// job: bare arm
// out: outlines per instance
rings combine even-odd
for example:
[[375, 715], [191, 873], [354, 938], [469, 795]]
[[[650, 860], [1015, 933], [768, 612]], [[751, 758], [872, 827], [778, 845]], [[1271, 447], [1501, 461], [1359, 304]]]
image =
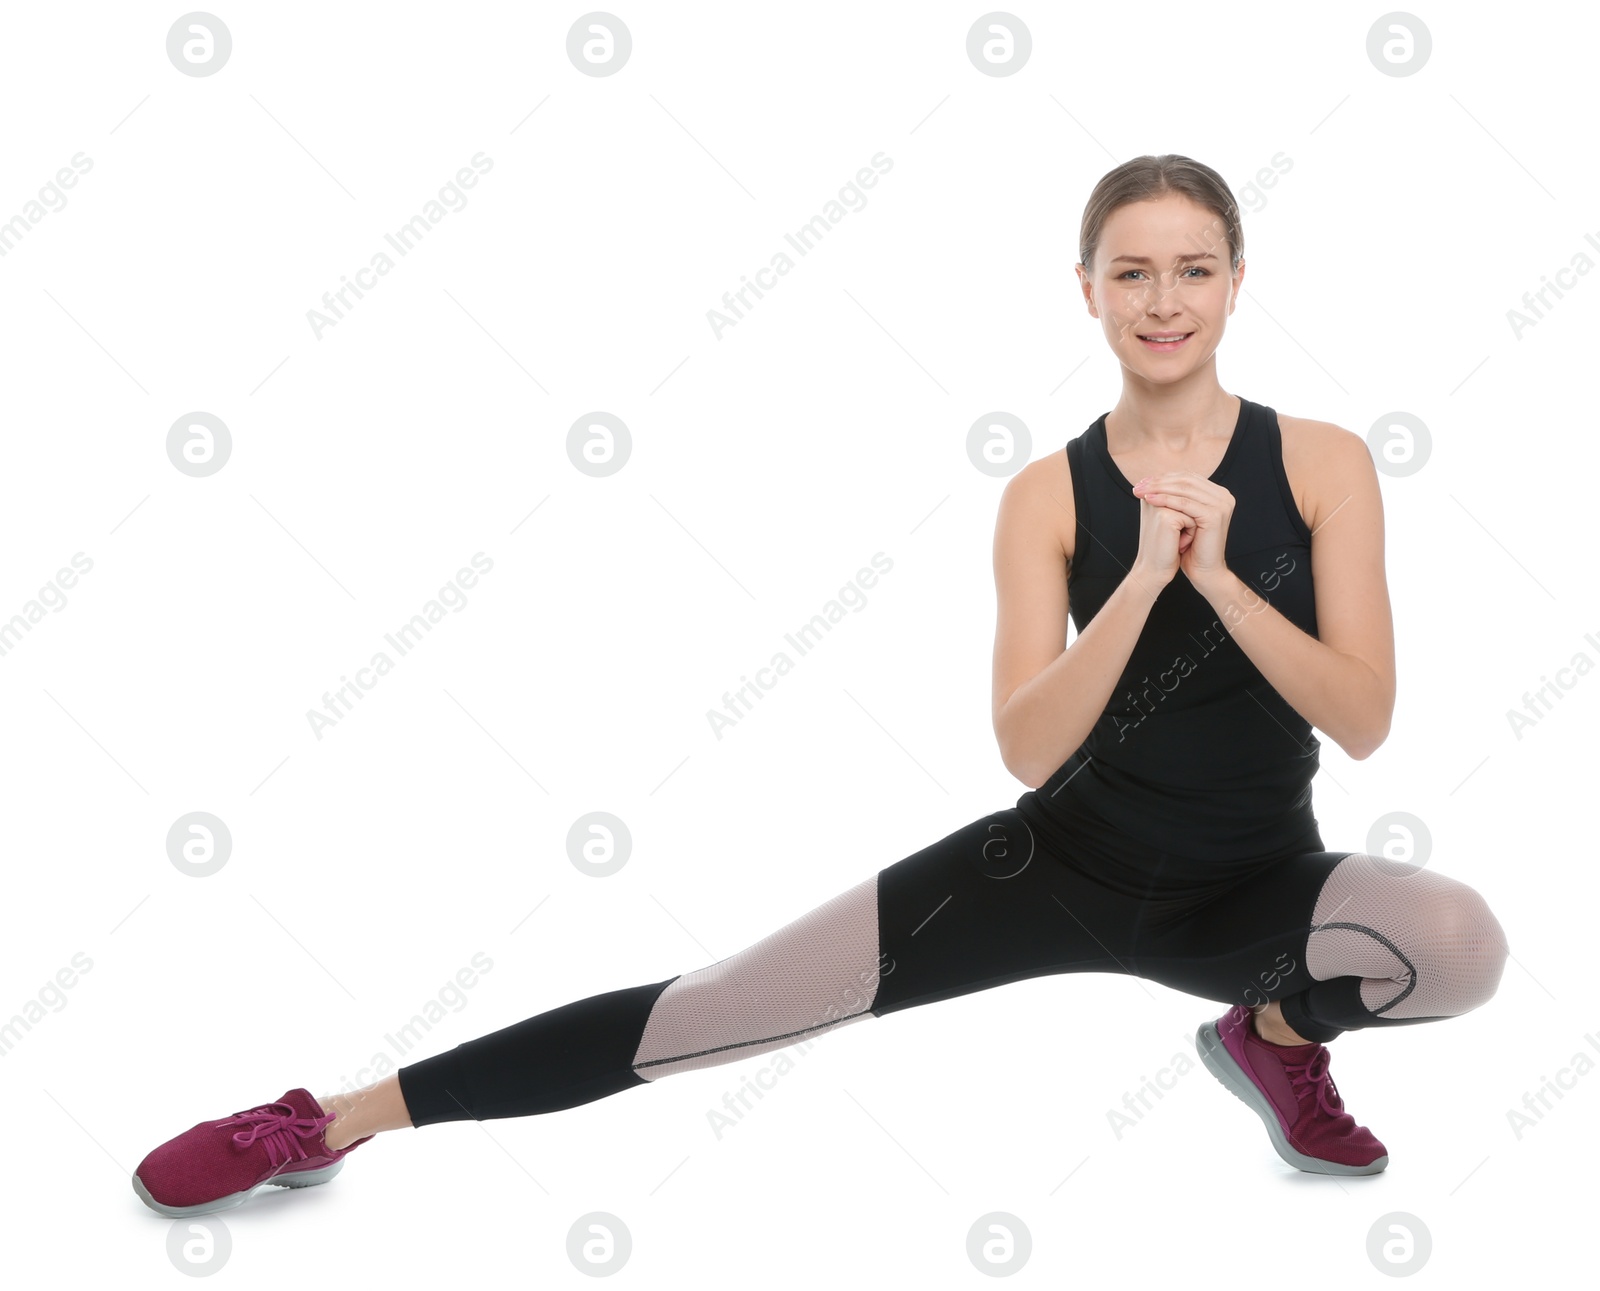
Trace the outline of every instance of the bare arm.
[[1026, 467], [1008, 482], [999, 504], [993, 554], [997, 599], [997, 621], [993, 665], [993, 726], [1006, 769], [1032, 789], [1041, 786], [1087, 738], [1123, 671], [1165, 580], [1140, 568], [1124, 578], [1086, 628], [1067, 647], [1068, 609], [1067, 577], [1075, 519], [1070, 476], [1064, 453], [1058, 452]]
[[1382, 744], [1389, 731], [1396, 691], [1393, 625], [1385, 574], [1383, 512], [1376, 472], [1365, 443], [1351, 431], [1318, 422], [1310, 519], [1313, 532], [1311, 561], [1319, 636], [1308, 635], [1228, 570], [1197, 587], [1216, 610], [1237, 643], [1275, 690], [1308, 721], [1331, 737], [1353, 758], [1365, 759]]

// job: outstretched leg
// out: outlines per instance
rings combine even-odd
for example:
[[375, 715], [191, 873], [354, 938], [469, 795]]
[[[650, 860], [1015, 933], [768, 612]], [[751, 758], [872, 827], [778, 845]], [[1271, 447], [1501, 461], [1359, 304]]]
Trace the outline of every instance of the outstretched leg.
[[868, 1016], [878, 977], [876, 876], [871, 877], [731, 957], [687, 974], [577, 1000], [401, 1069], [397, 1074], [414, 1126], [466, 1119], [483, 1120], [552, 1112], [598, 1099], [672, 1074], [720, 1064], [779, 1048]]
[[1138, 900], [1095, 885], [1032, 830], [1017, 808], [1005, 808], [971, 823], [857, 884], [733, 956], [690, 973], [579, 999], [402, 1068], [366, 1092], [372, 1097], [330, 1096], [323, 1106], [343, 1110], [328, 1135], [334, 1145], [398, 1125], [516, 1117], [568, 1108], [679, 1073], [714, 1066], [795, 1044], [866, 1018], [1046, 973], [1085, 971], [1122, 972], [1138, 920]]

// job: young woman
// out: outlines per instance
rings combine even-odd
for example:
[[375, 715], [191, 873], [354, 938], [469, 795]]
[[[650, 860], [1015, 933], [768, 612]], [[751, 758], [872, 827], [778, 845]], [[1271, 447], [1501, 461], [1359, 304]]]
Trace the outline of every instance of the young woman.
[[[1204, 1065], [1260, 1116], [1280, 1157], [1304, 1171], [1371, 1175], [1388, 1165], [1384, 1145], [1349, 1115], [1329, 1074], [1327, 1043], [1346, 1030], [1436, 1021], [1473, 1010], [1496, 992], [1507, 954], [1503, 930], [1477, 891], [1432, 869], [1324, 847], [1311, 806], [1322, 731], [1355, 758], [1367, 758], [1386, 738], [1395, 698], [1395, 667], [1378, 478], [1363, 439], [1330, 423], [1288, 417], [1219, 387], [1215, 356], [1245, 276], [1239, 210], [1223, 179], [1185, 156], [1141, 156], [1105, 174], [1092, 193], [1081, 224], [1079, 285], [1124, 374], [1119, 403], [1059, 451], [1020, 470], [1001, 495], [994, 551], [998, 606], [993, 685], [994, 726], [1004, 764], [1030, 788], [1015, 802], [896, 862], [733, 956], [689, 973], [577, 1000], [415, 1063], [360, 1091], [315, 1098], [306, 1090], [194, 1127], [150, 1152], [133, 1176], [135, 1191], [160, 1213], [181, 1217], [234, 1207], [269, 1185], [303, 1187], [331, 1179], [352, 1149], [387, 1129], [555, 1112], [684, 1072], [749, 1058], [854, 1022], [1039, 975], [1073, 972], [1131, 973], [1232, 1007], [1195, 1036]], [[1078, 636], [1064, 649], [1069, 608]]]

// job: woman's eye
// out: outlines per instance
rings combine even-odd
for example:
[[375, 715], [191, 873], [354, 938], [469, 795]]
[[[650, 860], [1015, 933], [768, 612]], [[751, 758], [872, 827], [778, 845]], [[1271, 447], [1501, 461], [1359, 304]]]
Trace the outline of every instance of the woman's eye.
[[[1196, 272], [1206, 276], [1210, 276], [1210, 271], [1206, 270], [1200, 266], [1191, 266], [1184, 272]], [[1127, 278], [1129, 274], [1145, 272], [1138, 270], [1129, 270], [1118, 276], [1120, 280]]]

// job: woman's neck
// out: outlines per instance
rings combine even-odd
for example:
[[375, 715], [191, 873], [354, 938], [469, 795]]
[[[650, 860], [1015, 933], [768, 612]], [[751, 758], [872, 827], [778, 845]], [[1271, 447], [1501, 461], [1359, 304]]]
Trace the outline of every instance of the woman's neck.
[[1207, 385], [1187, 389], [1180, 385], [1125, 385], [1121, 399], [1106, 418], [1108, 444], [1117, 452], [1148, 455], [1164, 458], [1180, 458], [1204, 443], [1228, 438], [1237, 422], [1242, 400], [1223, 390], [1214, 380]]

